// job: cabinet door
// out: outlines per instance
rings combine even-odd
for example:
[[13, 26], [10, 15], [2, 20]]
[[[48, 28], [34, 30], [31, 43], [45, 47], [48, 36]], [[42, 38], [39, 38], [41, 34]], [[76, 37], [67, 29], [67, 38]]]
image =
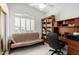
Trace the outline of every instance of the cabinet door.
[[79, 26], [79, 18], [78, 18], [76, 19], [75, 20], [75, 26]]
[[73, 34], [73, 33], [75, 30], [75, 28], [64, 27], [60, 27], [59, 29], [59, 33], [62, 35], [64, 35], [65, 32], [72, 34]]
[[79, 32], [79, 27], [77, 27], [76, 29], [75, 27], [75, 32]]

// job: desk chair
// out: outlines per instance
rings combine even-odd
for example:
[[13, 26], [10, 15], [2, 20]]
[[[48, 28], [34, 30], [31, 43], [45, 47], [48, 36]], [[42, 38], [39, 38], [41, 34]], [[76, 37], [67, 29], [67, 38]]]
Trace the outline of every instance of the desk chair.
[[52, 51], [54, 52], [50, 55], [53, 55], [55, 53], [59, 55], [64, 54], [61, 50], [65, 45], [64, 43], [60, 42], [56, 33], [51, 32], [49, 33], [48, 34], [48, 43], [51, 48], [56, 49], [54, 50], [50, 50], [48, 51]]

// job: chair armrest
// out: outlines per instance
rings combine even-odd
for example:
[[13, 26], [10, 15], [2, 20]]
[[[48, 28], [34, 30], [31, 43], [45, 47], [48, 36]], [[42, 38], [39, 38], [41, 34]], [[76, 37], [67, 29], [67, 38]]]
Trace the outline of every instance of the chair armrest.
[[10, 38], [8, 41], [8, 45], [14, 44], [14, 43]]
[[8, 40], [8, 50], [10, 51], [11, 46], [12, 42], [12, 40]]
[[8, 40], [8, 44], [12, 44], [14, 42], [12, 40]]
[[9, 37], [8, 42], [10, 44], [14, 44], [15, 42], [13, 38], [11, 37]]
[[10, 38], [8, 41], [8, 49], [10, 50], [12, 44], [14, 44], [14, 43]]

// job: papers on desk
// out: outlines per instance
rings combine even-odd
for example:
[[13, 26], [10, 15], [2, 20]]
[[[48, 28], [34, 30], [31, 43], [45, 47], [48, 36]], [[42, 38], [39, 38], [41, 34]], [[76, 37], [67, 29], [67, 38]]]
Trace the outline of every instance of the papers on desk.
[[74, 32], [73, 35], [79, 35], [79, 32]]

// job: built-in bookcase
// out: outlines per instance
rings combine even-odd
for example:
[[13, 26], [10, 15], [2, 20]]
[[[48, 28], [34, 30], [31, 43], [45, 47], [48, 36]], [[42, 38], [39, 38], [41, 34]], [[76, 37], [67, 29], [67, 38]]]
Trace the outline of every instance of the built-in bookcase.
[[44, 42], [47, 42], [48, 37], [48, 33], [51, 32], [55, 31], [54, 30], [54, 28], [55, 16], [53, 15], [51, 16], [46, 17], [42, 19], [41, 18], [42, 28], [42, 39], [44, 39]]

